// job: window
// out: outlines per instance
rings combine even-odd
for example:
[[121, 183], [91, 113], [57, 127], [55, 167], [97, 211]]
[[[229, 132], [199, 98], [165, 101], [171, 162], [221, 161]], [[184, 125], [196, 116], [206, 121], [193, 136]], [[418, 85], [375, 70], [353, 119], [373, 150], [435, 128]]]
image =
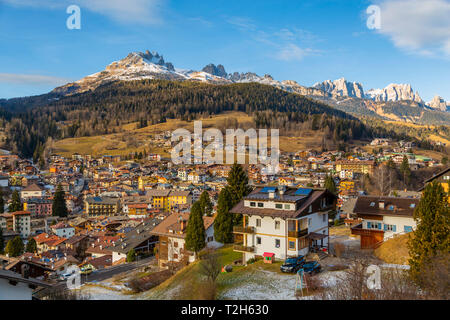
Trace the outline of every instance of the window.
[[262, 240], [261, 242], [261, 237], [256, 237], [256, 243], [257, 245], [261, 245], [261, 244]]
[[388, 206], [388, 210], [389, 210], [393, 211], [394, 209], [394, 205], [390, 205]]
[[256, 219], [256, 225], [257, 227], [261, 227], [261, 219]]
[[371, 202], [370, 205], [372, 207], [376, 206], [375, 205], [375, 202]]
[[280, 221], [275, 221], [275, 229], [278, 230], [280, 229]]
[[258, 207], [263, 208], [264, 207], [264, 203], [258, 203]]
[[296, 245], [295, 241], [289, 241], [289, 250], [294, 250], [296, 249]]
[[290, 204], [285, 204], [284, 208], [287, 210], [290, 210]]
[[277, 204], [279, 203], [275, 204], [276, 209], [282, 209], [283, 207], [283, 205], [281, 204]]
[[408, 233], [413, 231], [413, 228], [410, 226], [404, 226], [404, 232]]
[[311, 213], [312, 211], [312, 205], [310, 205], [309, 208], [308, 212]]
[[280, 243], [281, 243], [280, 239], [275, 239], [275, 246], [276, 248], [280, 248]]
[[322, 216], [323, 222], [326, 222], [326, 214], [323, 214]]
[[178, 242], [174, 242], [174, 247], [177, 248], [178, 246]]
[[414, 204], [416, 203], [412, 203], [411, 205], [410, 203], [410, 208], [414, 209], [416, 205]]
[[250, 202], [250, 206], [253, 207], [257, 206], [256, 205], [256, 203], [254, 202]]
[[396, 232], [396, 227], [395, 225], [391, 225], [385, 224], [384, 227], [384, 231], [387, 231]]

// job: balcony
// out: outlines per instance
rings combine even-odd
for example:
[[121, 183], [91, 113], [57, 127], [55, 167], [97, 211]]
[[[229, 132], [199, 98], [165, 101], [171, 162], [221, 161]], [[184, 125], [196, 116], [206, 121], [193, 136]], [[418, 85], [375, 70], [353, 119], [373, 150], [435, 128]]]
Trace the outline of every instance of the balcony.
[[235, 244], [233, 247], [234, 251], [243, 252], [253, 253], [255, 251], [255, 247], [242, 246], [244, 245], [242, 244]]
[[250, 234], [256, 233], [255, 232], [255, 228], [253, 227], [248, 227], [250, 226], [244, 227], [240, 226], [237, 226], [233, 227], [233, 233]]
[[353, 235], [372, 236], [376, 234], [384, 234], [384, 231], [375, 229], [365, 229], [363, 228], [362, 223], [359, 224], [353, 227], [351, 227], [351, 234]]
[[308, 233], [308, 228], [298, 231], [288, 231], [288, 237], [293, 238], [300, 238], [307, 235]]

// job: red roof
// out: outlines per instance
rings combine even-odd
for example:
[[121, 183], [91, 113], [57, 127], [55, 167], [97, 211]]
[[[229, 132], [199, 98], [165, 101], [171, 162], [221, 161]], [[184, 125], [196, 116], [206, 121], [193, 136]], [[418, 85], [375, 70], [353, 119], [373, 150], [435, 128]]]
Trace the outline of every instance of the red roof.
[[263, 257], [274, 257], [275, 254], [273, 253], [264, 252]]

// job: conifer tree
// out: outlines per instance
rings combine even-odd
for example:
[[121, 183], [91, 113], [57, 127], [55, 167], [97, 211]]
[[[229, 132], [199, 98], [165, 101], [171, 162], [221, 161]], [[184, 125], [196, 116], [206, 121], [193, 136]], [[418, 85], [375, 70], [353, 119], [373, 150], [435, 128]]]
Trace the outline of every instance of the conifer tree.
[[23, 254], [24, 246], [22, 239], [21, 240], [20, 236], [16, 236], [15, 238], [9, 241], [8, 241], [7, 245], [5, 249], [5, 253], [9, 255], [11, 257], [17, 257]]
[[410, 239], [408, 243], [410, 258], [409, 262], [411, 275], [416, 282], [420, 284], [421, 273], [427, 265], [434, 257], [444, 253], [448, 253], [450, 246], [450, 214], [448, 199], [448, 193], [445, 192], [441, 184], [437, 180], [427, 185], [420, 201], [414, 213], [414, 219], [417, 223], [417, 227]]
[[186, 249], [192, 251], [196, 254], [203, 249], [206, 245], [205, 240], [206, 234], [203, 221], [201, 206], [198, 200], [192, 205], [190, 213], [186, 230], [186, 235], [185, 239]]
[[[229, 173], [227, 180], [228, 186], [230, 193], [231, 198], [230, 209], [238, 203], [243, 197], [247, 195], [251, 192], [251, 188], [248, 184], [248, 177], [240, 164], [234, 163]], [[236, 213], [233, 217], [233, 225], [239, 225], [242, 221], [242, 215]]]
[[60, 184], [57, 187], [56, 191], [53, 198], [52, 213], [53, 216], [66, 217], [67, 217], [68, 213], [68, 211], [65, 200], [65, 193]]
[[4, 213], [4, 202], [3, 193], [0, 189], [0, 213]]
[[17, 190], [13, 190], [15, 191], [12, 194], [12, 200], [10, 205], [9, 206], [9, 212], [23, 211], [23, 205], [21, 202], [19, 193]]
[[3, 232], [1, 226], [0, 229], [0, 254], [3, 254], [4, 250], [4, 245]]
[[332, 176], [331, 175], [327, 175], [326, 177], [325, 184], [325, 188], [329, 191], [334, 194], [337, 194], [337, 188], [334, 180]]
[[211, 216], [212, 214], [213, 206], [208, 193], [206, 190], [202, 192], [202, 193], [199, 200], [201, 207], [203, 217], [204, 216]]
[[223, 243], [229, 243], [233, 242], [233, 215], [228, 212], [232, 208], [231, 205], [232, 201], [229, 189], [228, 187], [224, 187], [220, 192], [218, 200], [217, 215], [214, 221], [214, 236], [217, 241]]
[[405, 155], [403, 158], [400, 170], [403, 176], [403, 181], [405, 185], [405, 186], [409, 184], [409, 180], [411, 175], [411, 172], [409, 164], [408, 157]]
[[37, 244], [34, 238], [30, 238], [27, 243], [25, 251], [31, 253], [36, 253], [37, 251]]

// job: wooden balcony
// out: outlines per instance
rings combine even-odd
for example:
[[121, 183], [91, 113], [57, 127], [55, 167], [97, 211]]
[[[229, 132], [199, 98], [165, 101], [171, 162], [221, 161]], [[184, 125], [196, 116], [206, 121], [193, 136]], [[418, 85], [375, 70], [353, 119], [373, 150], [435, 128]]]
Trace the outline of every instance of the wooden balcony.
[[288, 237], [293, 238], [300, 238], [306, 236], [308, 233], [308, 228], [298, 231], [292, 230], [294, 231], [288, 231]]
[[352, 235], [369, 236], [373, 236], [379, 234], [384, 234], [384, 231], [380, 230], [372, 229], [365, 229], [362, 227], [362, 223], [359, 224], [353, 227], [351, 227], [351, 233]]
[[255, 247], [249, 247], [245, 246], [242, 244], [235, 244], [233, 247], [234, 251], [242, 252], [246, 252], [253, 253], [255, 251]]
[[236, 226], [234, 227], [233, 228], [233, 233], [244, 234], [251, 234], [255, 233], [255, 228], [253, 227], [248, 227]]

